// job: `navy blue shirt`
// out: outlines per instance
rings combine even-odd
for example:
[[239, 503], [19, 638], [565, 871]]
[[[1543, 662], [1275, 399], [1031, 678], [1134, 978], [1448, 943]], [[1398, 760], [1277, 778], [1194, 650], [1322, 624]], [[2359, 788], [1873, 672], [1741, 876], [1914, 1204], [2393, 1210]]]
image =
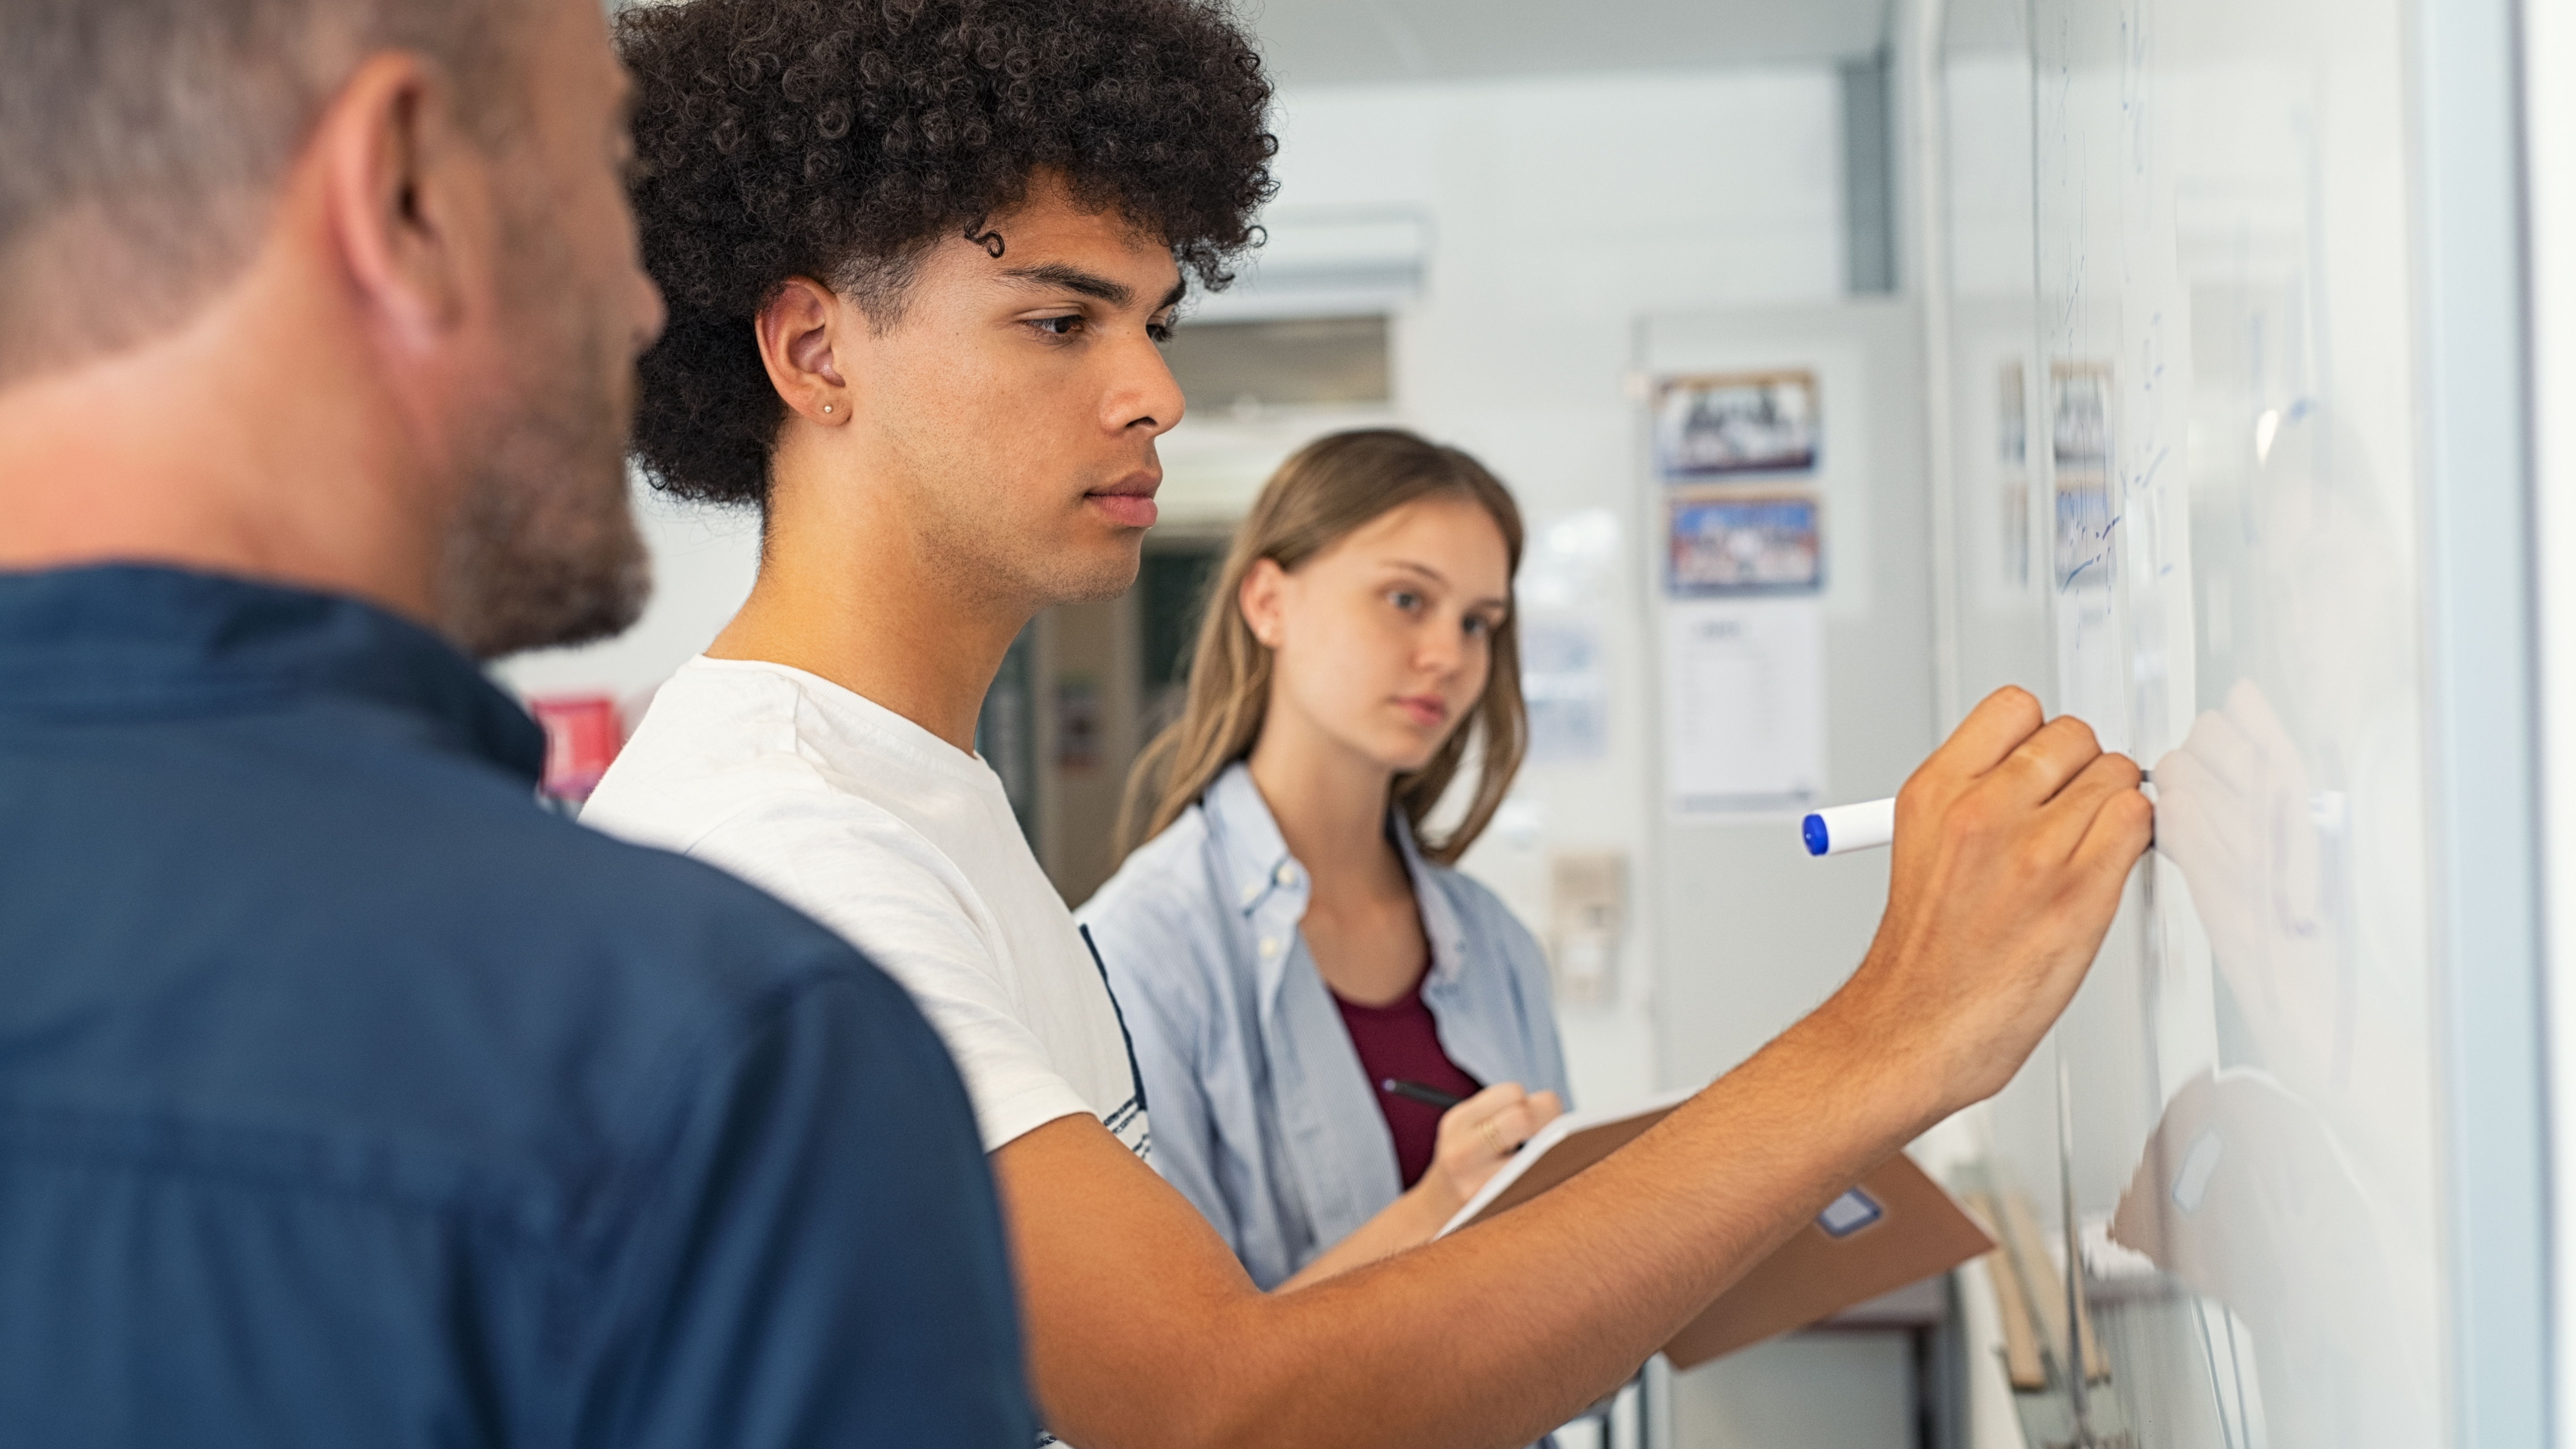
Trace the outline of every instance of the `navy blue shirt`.
[[965, 1094], [941, 1046], [903, 992], [831, 933], [718, 871], [585, 832], [533, 804], [542, 735], [469, 661], [422, 628], [349, 600], [152, 567], [0, 575], [0, 1442], [36, 1445], [258, 1445], [1009, 1446], [1034, 1439], [997, 1207]]

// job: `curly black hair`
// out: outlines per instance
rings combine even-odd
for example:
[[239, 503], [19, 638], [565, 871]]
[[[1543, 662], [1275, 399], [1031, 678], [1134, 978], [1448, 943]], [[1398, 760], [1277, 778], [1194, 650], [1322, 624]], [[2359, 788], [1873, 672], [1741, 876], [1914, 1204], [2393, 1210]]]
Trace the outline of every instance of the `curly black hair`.
[[637, 83], [635, 200], [645, 264], [666, 295], [667, 331], [643, 359], [634, 452], [648, 479], [663, 492], [712, 503], [761, 504], [784, 408], [757, 355], [752, 319], [791, 276], [814, 276], [857, 298], [880, 329], [899, 315], [904, 287], [925, 250], [1021, 203], [1036, 170], [1060, 173], [1076, 205], [1117, 214], [1170, 244], [1177, 260], [1210, 291], [1230, 282], [1229, 259], [1258, 240], [1252, 214], [1276, 190], [1269, 166], [1278, 144], [1266, 126], [1272, 83], [1224, 0], [686, 0], [626, 8], [617, 21], [618, 46]]

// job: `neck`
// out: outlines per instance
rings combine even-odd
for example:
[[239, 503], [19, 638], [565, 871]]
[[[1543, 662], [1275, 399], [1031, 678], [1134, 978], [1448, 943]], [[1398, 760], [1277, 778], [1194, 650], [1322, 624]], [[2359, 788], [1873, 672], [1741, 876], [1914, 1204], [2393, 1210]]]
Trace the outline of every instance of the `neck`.
[[1274, 701], [1247, 765], [1291, 853], [1307, 869], [1317, 899], [1411, 890], [1399, 854], [1387, 836], [1386, 827], [1393, 773], [1384, 766], [1323, 737]]
[[963, 752], [971, 752], [980, 707], [1009, 645], [1036, 611], [1031, 603], [976, 597], [920, 548], [882, 489], [795, 486], [788, 449], [782, 447], [765, 524], [761, 566], [750, 598], [707, 651], [713, 657], [764, 661], [798, 668], [838, 684], [915, 723]]
[[426, 489], [403, 486], [399, 460], [411, 453], [386, 425], [387, 409], [352, 358], [317, 355], [309, 340], [334, 334], [291, 290], [267, 286], [257, 269], [173, 335], [0, 389], [0, 569], [33, 570], [109, 562], [159, 563], [255, 578], [360, 597], [436, 627], [440, 523]]

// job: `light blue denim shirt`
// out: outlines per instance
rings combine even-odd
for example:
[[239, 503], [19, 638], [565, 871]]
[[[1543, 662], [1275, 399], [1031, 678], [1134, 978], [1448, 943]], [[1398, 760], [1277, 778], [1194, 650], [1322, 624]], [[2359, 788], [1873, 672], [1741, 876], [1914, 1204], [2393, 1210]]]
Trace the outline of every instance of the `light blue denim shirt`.
[[[1207, 1216], [1261, 1288], [1272, 1288], [1390, 1204], [1401, 1191], [1392, 1136], [1339, 1013], [1298, 930], [1311, 888], [1244, 765], [1235, 763], [1171, 827], [1134, 853], [1076, 916], [1093, 936], [1129, 1029], [1154, 1124], [1153, 1166]], [[1545, 965], [1537, 942], [1490, 891], [1457, 872], [1424, 863], [1398, 815], [1394, 826], [1433, 954], [1422, 992], [1447, 1055], [1478, 1081], [1568, 1092]]]

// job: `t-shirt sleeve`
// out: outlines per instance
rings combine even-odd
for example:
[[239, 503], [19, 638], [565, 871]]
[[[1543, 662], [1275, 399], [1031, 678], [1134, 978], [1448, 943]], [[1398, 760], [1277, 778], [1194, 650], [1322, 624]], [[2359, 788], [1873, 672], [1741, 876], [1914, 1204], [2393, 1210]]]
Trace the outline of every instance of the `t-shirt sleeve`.
[[859, 949], [906, 989], [943, 1040], [966, 1084], [985, 1151], [992, 1151], [1049, 1121], [1094, 1110], [1058, 1069], [1001, 975], [991, 937], [997, 930], [958, 871], [905, 824], [867, 802], [846, 797], [795, 793], [751, 802], [690, 846], [689, 854], [725, 869], [805, 912]]
[[1025, 1449], [1035, 1438], [998, 1206], [962, 1089], [937, 1041], [899, 990], [855, 960], [776, 995], [701, 1089], [681, 1096], [667, 1165], [652, 1174], [622, 1256], [599, 1387], [579, 1441], [671, 1449], [933, 1444]]

